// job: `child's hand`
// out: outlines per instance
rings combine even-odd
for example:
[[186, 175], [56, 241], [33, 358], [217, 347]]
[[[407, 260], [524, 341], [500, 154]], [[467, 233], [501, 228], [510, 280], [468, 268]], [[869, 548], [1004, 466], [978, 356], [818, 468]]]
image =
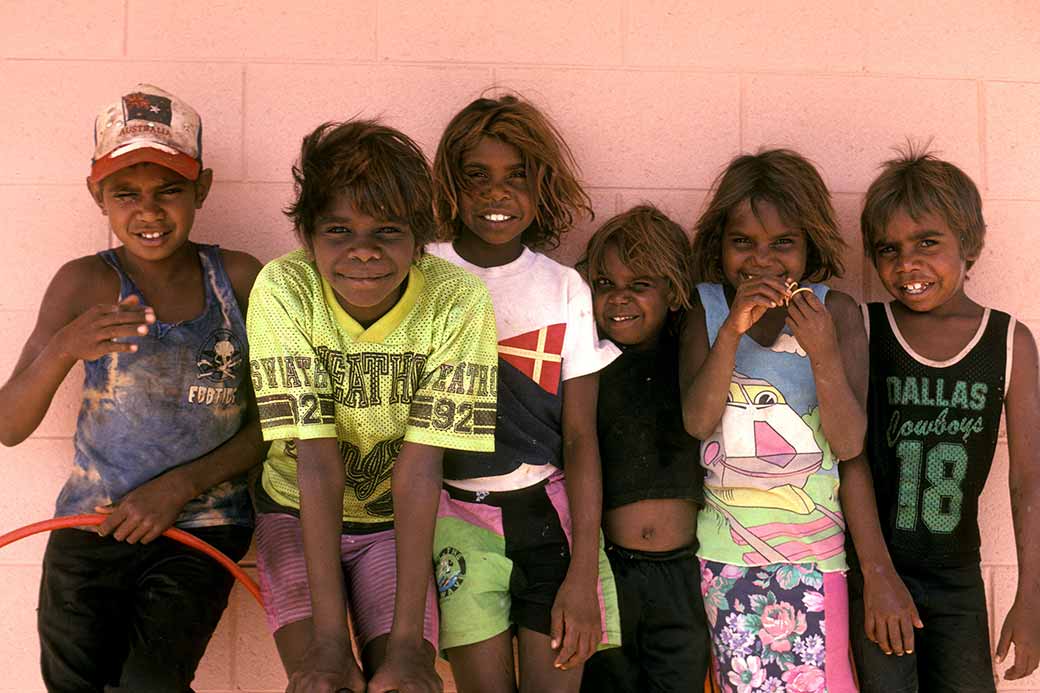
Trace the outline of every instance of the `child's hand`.
[[173, 525], [185, 504], [194, 497], [193, 489], [177, 470], [172, 470], [139, 486], [114, 504], [95, 507], [95, 511], [108, 516], [96, 530], [101, 537], [111, 535], [114, 539], [132, 544], [139, 542], [146, 544], [154, 540]]
[[741, 283], [737, 289], [730, 308], [730, 313], [725, 322], [739, 335], [746, 333], [764, 314], [767, 310], [783, 305], [788, 296], [788, 290], [784, 282], [779, 277], [763, 277], [750, 279]]
[[580, 581], [573, 579], [569, 573], [558, 592], [551, 611], [551, 646], [559, 651], [553, 666], [566, 670], [580, 665], [595, 653], [602, 636], [602, 630], [596, 582]]
[[831, 315], [824, 304], [810, 291], [798, 291], [791, 297], [788, 307], [788, 316], [785, 322], [803, 349], [811, 356], [830, 353], [838, 354], [838, 341], [837, 332]]
[[1040, 660], [1040, 625], [1033, 609], [1029, 609], [1016, 598], [1015, 602], [1005, 619], [996, 652], [998, 662], [1003, 663], [1009, 652], [1011, 644], [1014, 643], [1015, 651], [1014, 665], [1004, 673], [1005, 680], [1016, 680], [1030, 675], [1037, 667]]
[[899, 656], [913, 652], [915, 646], [914, 639], [914, 628], [922, 628], [923, 624], [910, 594], [902, 580], [894, 570], [886, 570], [864, 578], [864, 610], [865, 632], [869, 640], [876, 643], [885, 654], [895, 654]]
[[290, 677], [286, 693], [338, 693], [343, 690], [352, 693], [364, 693], [366, 689], [365, 679], [351, 651], [349, 641], [314, 639], [308, 647], [298, 669]]
[[55, 335], [59, 353], [77, 360], [93, 360], [111, 352], [134, 352], [139, 347], [134, 343], [114, 340], [143, 336], [147, 334], [148, 326], [156, 321], [153, 309], [141, 305], [137, 295], [131, 295], [118, 304], [101, 304], [93, 306], [64, 327]]
[[435, 652], [425, 642], [419, 647], [403, 647], [391, 644], [388, 648], [386, 658], [367, 685], [367, 693], [388, 693], [395, 690], [401, 693], [442, 693], [443, 684], [434, 667]]

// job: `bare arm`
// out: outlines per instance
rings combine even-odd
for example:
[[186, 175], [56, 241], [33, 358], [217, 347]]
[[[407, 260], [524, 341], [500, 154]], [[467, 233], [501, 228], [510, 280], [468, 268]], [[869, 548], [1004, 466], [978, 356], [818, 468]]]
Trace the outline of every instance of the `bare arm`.
[[[840, 498], [849, 533], [853, 540], [864, 581], [864, 611], [866, 636], [886, 653], [900, 655], [914, 651], [914, 628], [922, 628], [923, 624], [911, 596], [894, 567], [882, 533], [870, 467], [863, 445], [867, 424], [865, 410], [869, 372], [869, 355], [862, 311], [847, 295], [832, 291], [827, 294], [827, 310], [832, 314], [838, 337], [838, 348], [847, 388], [833, 386], [840, 374], [826, 373], [826, 369], [818, 370], [815, 361], [813, 365], [820, 405], [821, 425], [830, 443], [833, 429], [849, 425], [850, 438], [844, 444], [850, 444], [852, 433], [859, 432], [856, 455], [840, 463]], [[846, 412], [847, 420], [832, 415], [834, 411], [855, 406], [852, 412]], [[820, 387], [821, 376], [827, 378], [830, 387]]]
[[554, 664], [565, 670], [578, 666], [595, 652], [602, 634], [597, 593], [600, 524], [602, 508], [602, 483], [595, 415], [598, 395], [598, 372], [564, 381], [563, 386], [563, 452], [567, 494], [571, 513], [572, 531], [571, 561], [566, 577], [557, 595], [552, 611], [551, 641], [560, 650]]
[[394, 605], [394, 618], [387, 648], [387, 657], [368, 685], [368, 690], [374, 693], [394, 690], [439, 692], [443, 687], [434, 667], [435, 654], [431, 646], [424, 643], [423, 632], [426, 598], [432, 574], [433, 535], [441, 489], [443, 449], [405, 441], [394, 464], [392, 475], [397, 566], [397, 588]]
[[736, 353], [741, 335], [720, 329], [714, 345], [709, 347], [703, 307], [697, 303], [687, 314], [680, 340], [679, 376], [684, 426], [691, 435], [699, 439], [709, 438], [716, 428], [724, 410], [735, 365]]
[[56, 274], [45, 293], [35, 327], [23, 349], [10, 378], [0, 389], [0, 398], [9, 402], [19, 402], [17, 407], [9, 407], [0, 421], [0, 442], [7, 446], [17, 445], [34, 432], [44, 418], [56, 391], [77, 361], [95, 359], [107, 353], [128, 352], [136, 349], [136, 345], [125, 341], [115, 342], [111, 340], [140, 336], [142, 328], [147, 333], [147, 325], [155, 321], [154, 313], [139, 304], [135, 297], [116, 305], [119, 284], [113, 282], [115, 275], [105, 268], [98, 268], [102, 261], [92, 256], [68, 262]]
[[829, 291], [825, 306], [810, 292], [796, 293], [790, 301], [787, 323], [795, 337], [806, 352], [812, 367], [819, 406], [821, 428], [835, 455], [843, 461], [861, 454], [867, 425], [865, 412], [867, 373], [867, 355], [866, 336], [861, 313], [850, 297], [837, 291]]
[[1040, 409], [1040, 387], [1038, 383], [1038, 360], [1035, 342], [1028, 328], [1018, 323], [1014, 339], [1014, 357], [1010, 382], [1005, 401], [1010, 463], [1009, 480], [1018, 564], [1018, 586], [1014, 603], [1004, 622], [997, 648], [998, 659], [1002, 662], [1008, 654], [1011, 643], [1015, 645], [1015, 664], [1004, 674], [1007, 680], [1023, 678], [1034, 672], [1040, 660], [1040, 625], [1035, 616], [1040, 604], [1040, 552], [1036, 551], [1036, 543], [1040, 536], [1040, 457], [1037, 413]]
[[880, 525], [874, 488], [867, 458], [863, 453], [840, 464], [840, 498], [849, 533], [853, 540], [864, 581], [864, 624], [866, 636], [886, 653], [899, 655], [914, 652], [914, 628], [922, 628], [923, 624], [911, 596], [896, 571], [887, 548]]
[[781, 306], [787, 295], [787, 289], [779, 279], [764, 277], [742, 283], [735, 293], [729, 314], [719, 329], [714, 344], [709, 346], [703, 307], [698, 303], [687, 315], [681, 335], [679, 373], [684, 426], [693, 437], [703, 439], [711, 436], [718, 424], [724, 411], [740, 339], [768, 310]]
[[349, 687], [348, 675], [358, 667], [352, 653], [347, 624], [345, 590], [341, 565], [340, 542], [342, 527], [343, 497], [346, 479], [344, 464], [335, 437], [296, 441], [298, 450], [297, 473], [300, 495], [300, 514], [304, 555], [306, 564], [312, 609], [313, 635], [300, 666], [291, 676], [289, 691], [297, 693], [314, 690], [336, 690], [341, 687]]

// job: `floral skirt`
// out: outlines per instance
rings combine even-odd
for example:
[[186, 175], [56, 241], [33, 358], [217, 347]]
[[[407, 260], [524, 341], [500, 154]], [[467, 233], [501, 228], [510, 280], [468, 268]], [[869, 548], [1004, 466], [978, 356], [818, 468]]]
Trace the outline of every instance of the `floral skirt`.
[[848, 632], [848, 596], [845, 575], [840, 572], [821, 572], [812, 564], [777, 564], [755, 567], [735, 566], [701, 559], [701, 589], [712, 638], [712, 655], [717, 687], [725, 693], [855, 693], [850, 662]]

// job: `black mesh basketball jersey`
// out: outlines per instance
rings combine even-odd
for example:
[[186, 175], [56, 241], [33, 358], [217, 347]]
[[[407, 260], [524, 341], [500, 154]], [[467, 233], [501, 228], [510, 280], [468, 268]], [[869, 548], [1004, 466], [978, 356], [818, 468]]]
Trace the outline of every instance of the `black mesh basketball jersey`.
[[888, 304], [872, 303], [867, 306], [870, 358], [868, 450], [882, 528], [894, 562], [942, 567], [979, 561], [978, 501], [992, 464], [1009, 371], [1014, 321], [1008, 314], [986, 308], [976, 334], [958, 355], [940, 363], [916, 354], [899, 333]]

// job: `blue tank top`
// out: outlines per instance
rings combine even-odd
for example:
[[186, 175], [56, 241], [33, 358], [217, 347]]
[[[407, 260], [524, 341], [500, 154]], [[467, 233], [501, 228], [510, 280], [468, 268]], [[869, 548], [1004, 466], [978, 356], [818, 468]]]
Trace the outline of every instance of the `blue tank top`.
[[[815, 383], [809, 359], [786, 325], [773, 345], [763, 346], [746, 334], [741, 337], [724, 413], [714, 433], [701, 443], [700, 461], [705, 471], [705, 505], [698, 517], [699, 556], [734, 565], [753, 566], [778, 563], [815, 563], [823, 571], [845, 570], [844, 525], [838, 498], [838, 464], [822, 434]], [[699, 284], [698, 288], [709, 344], [713, 344], [730, 308], [720, 284]], [[805, 284], [824, 303], [829, 288], [821, 284]]]
[[[136, 338], [137, 352], [111, 353], [86, 363], [83, 399], [77, 423], [73, 472], [61, 491], [56, 504], [56, 516], [93, 513], [95, 506], [116, 502], [133, 489], [175, 467], [194, 460], [226, 442], [241, 428], [247, 411], [245, 379], [249, 377], [245, 324], [217, 246], [197, 244], [205, 294], [205, 309], [197, 318], [177, 323], [155, 322], [144, 337]], [[185, 506], [174, 524], [180, 528], [227, 525], [252, 526], [252, 511], [244, 476], [215, 485]], [[119, 274], [121, 300], [135, 294], [147, 306], [146, 299], [121, 266], [113, 249], [97, 254]]]

